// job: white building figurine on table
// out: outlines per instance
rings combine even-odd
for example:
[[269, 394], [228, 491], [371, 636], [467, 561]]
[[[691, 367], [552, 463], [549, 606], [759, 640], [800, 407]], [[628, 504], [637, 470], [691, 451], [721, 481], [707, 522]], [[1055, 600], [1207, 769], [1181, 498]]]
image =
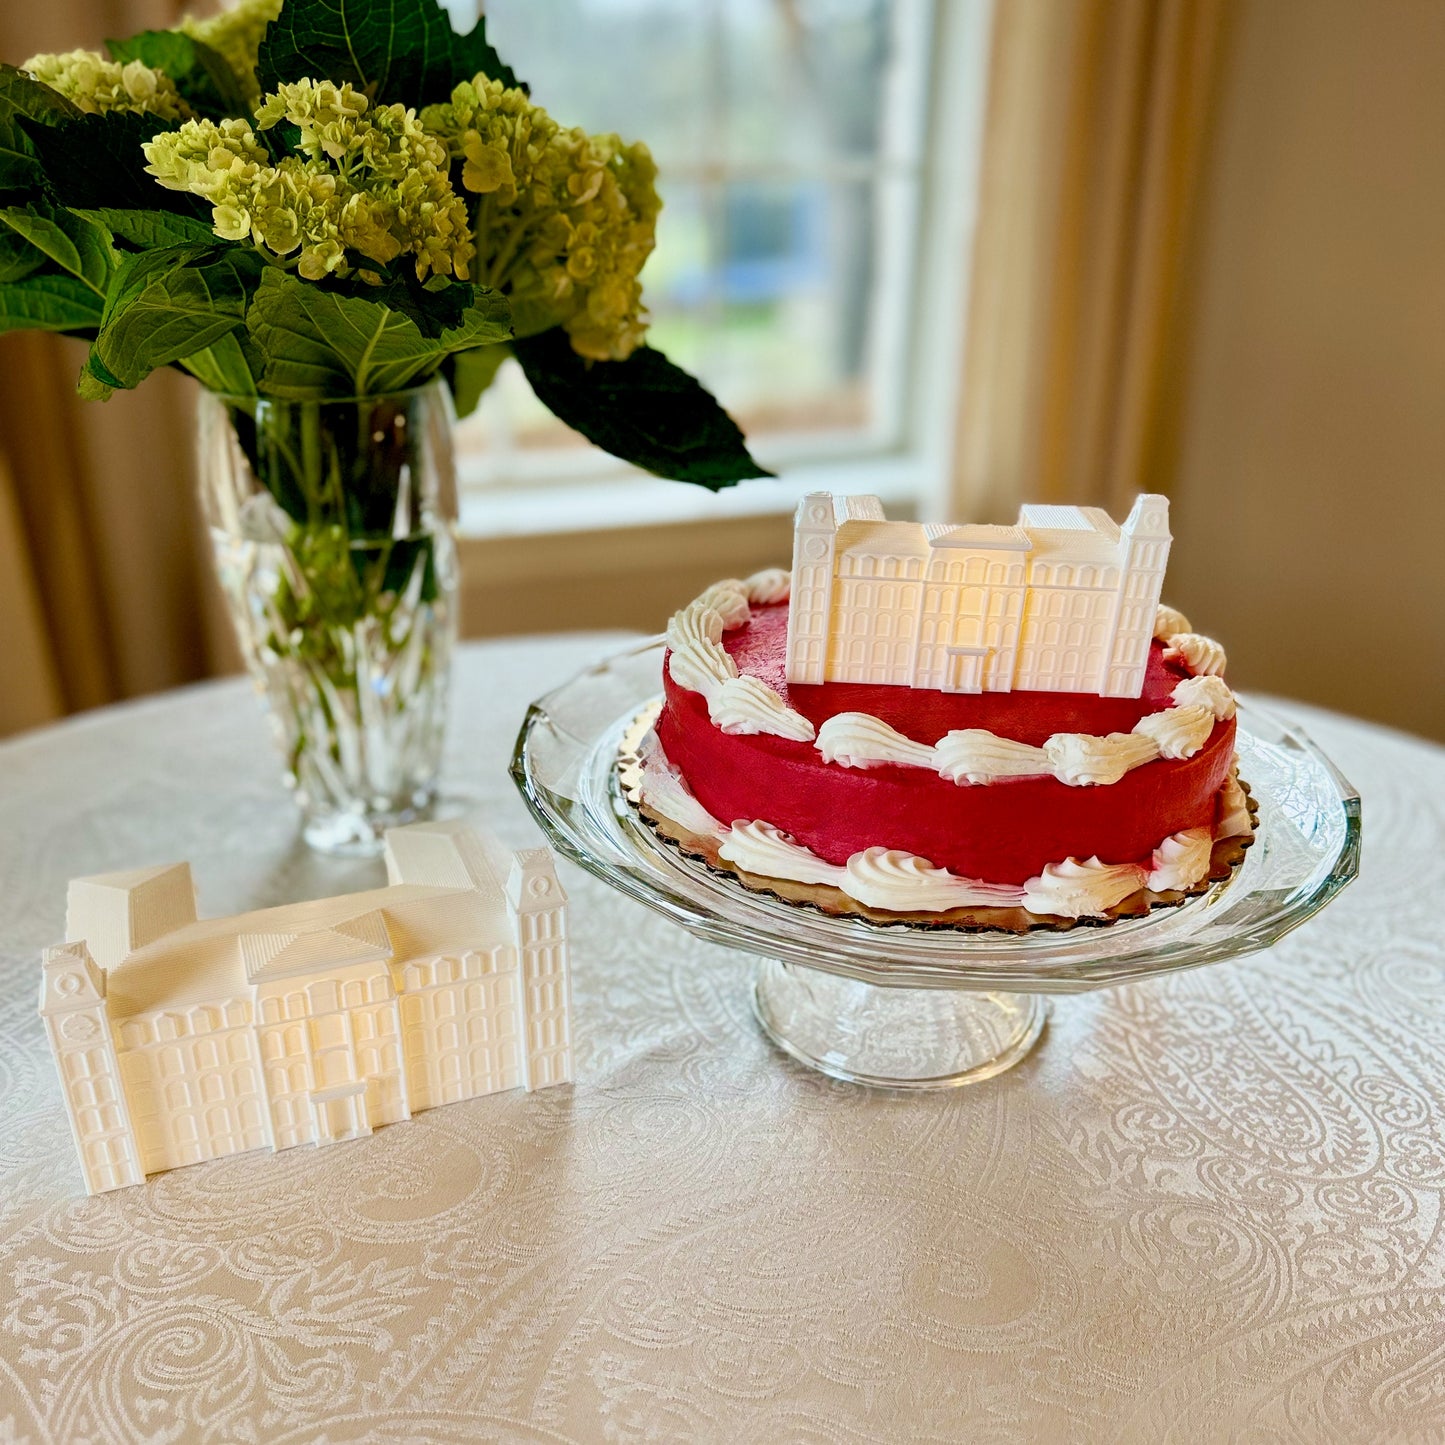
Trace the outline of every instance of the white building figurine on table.
[[386, 888], [200, 921], [189, 866], [184, 863], [73, 881], [68, 892], [67, 942], [44, 955], [40, 1011], [53, 1049], [88, 1191], [93, 1193], [141, 1182], [146, 1174], [246, 1150], [353, 1139], [433, 1106], [521, 1086], [536, 1089], [572, 1079], [566, 899], [547, 848], [513, 851], [456, 823], [426, 823], [388, 832]]
[[927, 524], [887, 521], [879, 498], [813, 493], [803, 499], [796, 515], [786, 667], [789, 683], [855, 682], [960, 692], [1027, 690], [1073, 692], [1139, 697], [1171, 542], [1167, 497], [1141, 494], [1121, 527], [1099, 508], [1025, 504], [1015, 526]]

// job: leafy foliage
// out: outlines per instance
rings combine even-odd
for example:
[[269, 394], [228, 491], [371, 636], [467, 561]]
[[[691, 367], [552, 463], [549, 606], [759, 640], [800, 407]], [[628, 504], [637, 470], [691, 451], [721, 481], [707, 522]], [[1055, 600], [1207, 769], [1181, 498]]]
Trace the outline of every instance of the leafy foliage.
[[503, 342], [452, 355], [444, 369], [452, 391], [456, 413], [459, 418], [470, 416], [476, 409], [501, 366], [512, 354], [512, 348]]
[[45, 177], [39, 156], [22, 122], [27, 118], [37, 123], [54, 124], [79, 118], [78, 109], [49, 87], [41, 84], [11, 65], [0, 65], [0, 192], [42, 186]]
[[322, 76], [336, 83], [349, 82], [380, 103], [399, 103], [412, 108], [446, 100], [455, 84], [481, 71], [514, 87], [518, 80], [486, 40], [484, 18], [468, 36], [457, 36], [437, 0], [287, 0], [280, 17], [268, 27], [260, 48], [257, 69], [262, 92], [273, 92], [280, 83]]
[[265, 265], [258, 258], [239, 249], [220, 249], [197, 256], [190, 247], [142, 253], [128, 268], [119, 286], [120, 302], [107, 306], [87, 369], [108, 385], [135, 386], [156, 368], [181, 360], [212, 345], [245, 321], [252, 289]]
[[209, 346], [181, 358], [181, 365], [211, 391], [226, 397], [253, 397], [258, 395], [258, 379], [264, 367], [264, 359], [257, 350], [244, 329], [238, 328], [221, 336]]
[[653, 348], [644, 345], [622, 362], [589, 362], [576, 354], [563, 330], [556, 328], [536, 336], [514, 341], [513, 348], [536, 395], [560, 419], [606, 451], [659, 476], [694, 483], [716, 490], [744, 479], [772, 476], [749, 455], [741, 431], [714, 398], [690, 375]]
[[216, 238], [210, 226], [197, 217], [137, 209], [104, 208], [92, 210], [79, 210], [75, 213], [106, 227], [113, 239], [138, 250], [187, 245], [214, 246]]
[[99, 324], [103, 305], [88, 286], [72, 277], [56, 274], [40, 274], [0, 287], [0, 332], [27, 329], [67, 332], [88, 330]]
[[[454, 35], [452, 39], [452, 59], [453, 84], [462, 79], [470, 80], [479, 73], [500, 82], [506, 87], [519, 89], [530, 95], [530, 89], [501, 58], [487, 39], [485, 15], [479, 17], [472, 31], [464, 36]], [[428, 99], [443, 100], [447, 96], [443, 94]], [[450, 93], [451, 85], [446, 87], [446, 93]]]
[[23, 236], [14, 231], [5, 228], [0, 230], [0, 285], [21, 280], [35, 272], [45, 264], [45, 257]]
[[5, 257], [14, 280], [0, 287], [0, 330], [29, 328], [64, 331], [87, 330], [99, 324], [117, 261], [107, 228], [95, 221], [38, 199], [28, 204], [0, 209], [0, 257]]
[[40, 202], [0, 211], [0, 220], [14, 236], [24, 241], [44, 260], [88, 285], [103, 302], [116, 263], [108, 230], [102, 225], [80, 214]]
[[160, 189], [146, 172], [142, 145], [161, 131], [175, 128], [153, 116], [130, 112], [114, 112], [106, 115], [81, 114], [49, 124], [24, 116], [19, 121], [37, 155], [44, 175], [43, 189], [62, 205], [78, 209], [124, 209], [165, 210], [199, 217], [206, 212], [191, 195]]
[[[539, 398], [568, 424], [605, 449], [653, 473], [715, 488], [767, 473], [750, 457], [739, 430], [696, 380], [641, 343], [646, 325], [637, 274], [650, 251], [658, 202], [647, 148], [562, 127], [537, 106], [489, 42], [484, 21], [459, 35], [436, 0], [245, 0], [222, 18], [108, 42], [110, 60], [85, 52], [33, 58], [34, 75], [0, 64], [0, 331], [26, 328], [75, 333], [92, 342], [78, 389], [94, 399], [137, 385], [158, 366], [177, 365], [225, 397], [321, 400], [387, 395], [444, 375], [463, 415], [473, 409], [507, 355], [517, 355]], [[362, 498], [364, 475], [346, 485]]]
[[253, 341], [266, 359], [261, 385], [267, 394], [291, 398], [377, 395], [403, 390], [436, 371], [448, 354], [503, 340], [510, 334], [510, 310], [499, 294], [479, 287], [457, 326], [428, 338], [409, 316], [390, 307], [307, 284], [273, 268], [262, 279], [246, 322]]

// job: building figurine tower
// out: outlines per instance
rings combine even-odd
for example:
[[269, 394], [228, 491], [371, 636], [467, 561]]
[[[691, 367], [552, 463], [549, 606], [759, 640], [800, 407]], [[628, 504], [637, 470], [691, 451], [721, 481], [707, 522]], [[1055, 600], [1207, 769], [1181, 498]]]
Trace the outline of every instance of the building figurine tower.
[[105, 976], [82, 941], [45, 950], [40, 1010], [54, 1055], [87, 1190], [91, 1194], [143, 1181], [143, 1176], [114, 1044], [107, 1021]]
[[1152, 494], [1140, 494], [1121, 529], [1124, 575], [1105, 695], [1136, 697], [1140, 694], [1172, 540], [1168, 522], [1168, 499]]
[[387, 833], [388, 887], [218, 919], [197, 920], [189, 868], [182, 864], [72, 882], [67, 913], [68, 942], [44, 954], [40, 1009], [53, 1050], [87, 1188], [93, 1193], [143, 1181], [146, 1174], [242, 1151], [353, 1140], [433, 1106], [507, 1089], [547, 1087], [573, 1078], [566, 899], [547, 848], [514, 851], [457, 823], [439, 821]]
[[514, 856], [505, 887], [520, 959], [520, 983], [526, 1000], [525, 1077], [528, 1088], [533, 1089], [571, 1081], [570, 982], [567, 966], [566, 896], [558, 879], [549, 849], [520, 850]]
[[827, 493], [812, 493], [800, 502], [796, 516], [786, 652], [787, 680], [799, 683], [820, 683], [824, 681], [835, 561], [836, 522], [833, 496]]
[[814, 493], [802, 499], [795, 522], [786, 670], [789, 683], [847, 682], [960, 692], [1047, 691], [1138, 697], [1142, 687], [1171, 540], [1166, 497], [1141, 495], [1122, 527], [1099, 508], [1025, 504], [1014, 526], [922, 524], [887, 521], [879, 499]]

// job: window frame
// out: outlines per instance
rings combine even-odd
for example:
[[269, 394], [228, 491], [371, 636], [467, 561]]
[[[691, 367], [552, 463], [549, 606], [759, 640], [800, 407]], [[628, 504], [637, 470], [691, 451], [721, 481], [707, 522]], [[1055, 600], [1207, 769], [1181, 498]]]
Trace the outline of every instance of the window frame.
[[[792, 511], [803, 494], [817, 490], [875, 493], [900, 512], [916, 509], [925, 516], [945, 516], [950, 487], [973, 241], [976, 227], [993, 0], [897, 0], [898, 65], [892, 66], [875, 196], [879, 226], [891, 232], [878, 252], [894, 269], [894, 285], [875, 285], [868, 366], [871, 395], [880, 400], [879, 415], [867, 427], [768, 436], [753, 447], [761, 463], [780, 473], [779, 479], [750, 481], [716, 494], [684, 483], [660, 481], [589, 446], [508, 457], [515, 483], [490, 481], [485, 455], [458, 450], [460, 532], [464, 538], [486, 539], [705, 522], [710, 519], [774, 516]], [[919, 180], [888, 181], [887, 157], [913, 150], [912, 130], [921, 136]], [[912, 269], [905, 306], [890, 308], [899, 268]], [[913, 193], [907, 205], [896, 195], [901, 186]], [[454, 13], [468, 9], [472, 0], [455, 0]], [[922, 92], [920, 101], [910, 106], [905, 97]]]

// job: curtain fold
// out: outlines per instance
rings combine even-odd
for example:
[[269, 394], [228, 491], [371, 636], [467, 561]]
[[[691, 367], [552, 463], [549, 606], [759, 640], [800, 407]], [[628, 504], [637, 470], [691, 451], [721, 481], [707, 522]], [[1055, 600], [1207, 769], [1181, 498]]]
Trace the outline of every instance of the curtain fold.
[[1187, 319], [1189, 241], [1201, 184], [1232, 0], [996, 0], [981, 191], [952, 500], [957, 515], [1009, 520], [1022, 499], [1098, 504], [1121, 513], [1138, 490], [1169, 490]]
[[38, 583], [33, 573], [10, 472], [0, 455], [0, 635], [3, 639], [3, 683], [0, 687], [0, 736], [44, 723], [64, 711], [64, 696], [47, 632]]
[[[68, 712], [180, 683], [234, 666], [235, 655], [222, 621], [205, 559], [190, 457], [192, 381], [170, 372], [153, 376], [136, 393], [120, 393], [104, 404], [83, 402], [74, 393], [85, 349], [78, 341], [35, 333], [0, 336], [0, 663], [0, 734], [41, 723]], [[105, 37], [173, 23], [185, 7], [179, 0], [50, 0], [45, 6], [0, 6], [0, 56], [16, 63], [39, 51], [99, 47]]]

